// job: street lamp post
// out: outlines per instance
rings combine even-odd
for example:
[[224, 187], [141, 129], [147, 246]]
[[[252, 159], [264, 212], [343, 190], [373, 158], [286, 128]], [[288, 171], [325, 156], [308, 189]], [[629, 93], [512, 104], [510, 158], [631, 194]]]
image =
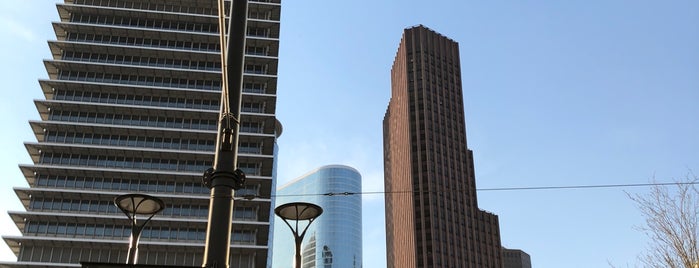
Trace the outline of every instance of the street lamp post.
[[[315, 219], [322, 214], [323, 210], [320, 206], [314, 204], [301, 202], [294, 202], [281, 205], [275, 208], [275, 214], [281, 218], [289, 227], [293, 234], [295, 239], [295, 268], [301, 268], [301, 244], [308, 228]], [[304, 221], [308, 219], [308, 223], [299, 234], [299, 221]], [[290, 220], [295, 221], [295, 225], [293, 227], [288, 221]]]
[[[159, 212], [165, 208], [165, 204], [161, 199], [151, 196], [143, 194], [126, 194], [118, 196], [114, 199], [114, 203], [128, 218], [131, 222], [131, 234], [129, 242], [129, 249], [126, 263], [130, 265], [137, 264], [138, 245], [141, 232], [146, 224]], [[149, 217], [140, 223], [137, 220], [137, 215], [146, 215]]]
[[[202, 267], [208, 268], [217, 267], [228, 268], [230, 257], [230, 238], [232, 229], [233, 203], [234, 191], [243, 187], [245, 182], [245, 173], [237, 168], [238, 138], [241, 108], [244, 63], [245, 37], [247, 30], [247, 0], [231, 0], [228, 24], [226, 28], [225, 8], [225, 0], [218, 0], [219, 24], [219, 34], [221, 49], [222, 73], [221, 104], [215, 154], [213, 167], [205, 172], [203, 182], [210, 190], [210, 198], [208, 222]], [[228, 29], [228, 36], [224, 33]]]

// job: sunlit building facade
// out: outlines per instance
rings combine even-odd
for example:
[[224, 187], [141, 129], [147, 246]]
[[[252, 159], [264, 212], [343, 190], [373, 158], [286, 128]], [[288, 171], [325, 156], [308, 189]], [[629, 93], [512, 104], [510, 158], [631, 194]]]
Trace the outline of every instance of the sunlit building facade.
[[[47, 42], [53, 58], [44, 61], [49, 78], [38, 81], [45, 98], [34, 101], [42, 119], [28, 122], [37, 140], [24, 143], [33, 163], [19, 166], [29, 186], [14, 188], [26, 211], [8, 212], [22, 234], [2, 237], [18, 258], [16, 262], [0, 263], [1, 267], [79, 267], [79, 261], [125, 263], [130, 232], [129, 220], [111, 203], [115, 196], [127, 193], [145, 193], [162, 199], [167, 206], [143, 231], [139, 248], [138, 264], [197, 266], [202, 264], [209, 203], [209, 189], [202, 185], [202, 173], [212, 166], [220, 102], [221, 76], [217, 0], [67, 0], [56, 5], [60, 20], [52, 24], [57, 39]], [[247, 185], [235, 195], [251, 197], [235, 201], [231, 251], [231, 267], [267, 267], [270, 256], [271, 197], [275, 188], [276, 140], [282, 129], [275, 116], [281, 0], [249, 0], [249, 7], [241, 122], [239, 166], [247, 175]]]
[[480, 210], [477, 203], [473, 154], [467, 145], [458, 43], [421, 25], [405, 29], [391, 70], [392, 94], [384, 119], [384, 160], [387, 257], [387, 267], [432, 267], [501, 268], [503, 264], [498, 219], [496, 215]]
[[[358, 171], [350, 167], [341, 165], [330, 165], [321, 167], [286, 184], [278, 189], [274, 207], [291, 202], [308, 202], [318, 205], [323, 209], [323, 213], [309, 227], [302, 245], [302, 268], [362, 268], [362, 223], [361, 176]], [[277, 216], [274, 225], [274, 249], [272, 265], [276, 268], [287, 268], [293, 266], [295, 244], [291, 229]], [[301, 222], [303, 227], [306, 222]]]

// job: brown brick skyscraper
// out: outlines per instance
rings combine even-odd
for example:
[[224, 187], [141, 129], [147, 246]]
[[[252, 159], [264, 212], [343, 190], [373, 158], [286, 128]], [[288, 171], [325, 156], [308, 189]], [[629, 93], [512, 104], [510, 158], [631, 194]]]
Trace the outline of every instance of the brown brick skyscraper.
[[386, 199], [387, 267], [502, 267], [502, 258], [498, 219], [496, 215], [478, 209], [472, 151], [467, 148], [458, 43], [421, 25], [405, 30], [392, 69], [392, 94], [384, 120], [384, 164]]

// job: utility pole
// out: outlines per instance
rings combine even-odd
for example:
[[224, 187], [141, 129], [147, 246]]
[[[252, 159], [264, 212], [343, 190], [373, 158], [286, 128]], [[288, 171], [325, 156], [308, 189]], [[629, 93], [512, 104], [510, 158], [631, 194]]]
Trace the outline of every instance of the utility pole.
[[[245, 39], [247, 18], [247, 0], [232, 0], [228, 28], [225, 24], [225, 9], [224, 0], [218, 0], [219, 26], [221, 50], [222, 72], [222, 83], [221, 105], [217, 138], [217, 144], [213, 167], [205, 172], [203, 180], [204, 184], [211, 189], [209, 212], [203, 267], [220, 268], [229, 267], [230, 245], [234, 197], [234, 191], [242, 188], [245, 182], [245, 175], [240, 169], [236, 169], [237, 165], [238, 141], [242, 92]], [[224, 34], [227, 27], [228, 31], [228, 39]]]

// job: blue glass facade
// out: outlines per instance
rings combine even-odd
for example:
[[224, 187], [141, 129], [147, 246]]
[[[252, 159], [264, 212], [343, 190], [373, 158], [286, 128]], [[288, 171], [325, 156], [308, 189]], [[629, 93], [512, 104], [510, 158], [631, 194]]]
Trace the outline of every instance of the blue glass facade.
[[[291, 202], [307, 202], [316, 204], [323, 208], [323, 214], [316, 219], [309, 228], [302, 244], [303, 260], [302, 268], [357, 268], [362, 267], [362, 220], [361, 195], [351, 193], [361, 193], [361, 175], [351, 167], [339, 165], [321, 167], [279, 188], [274, 203], [274, 207]], [[273, 254], [272, 267], [287, 268], [293, 265], [294, 252], [295, 248], [293, 234], [280, 218], [274, 217]]]

